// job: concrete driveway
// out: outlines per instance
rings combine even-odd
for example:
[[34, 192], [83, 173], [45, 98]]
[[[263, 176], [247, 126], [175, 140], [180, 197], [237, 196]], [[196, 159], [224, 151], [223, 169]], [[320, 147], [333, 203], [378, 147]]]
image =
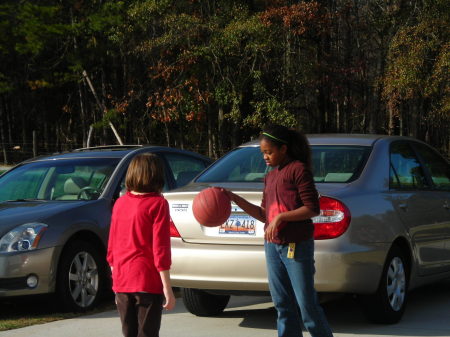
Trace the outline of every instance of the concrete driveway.
[[[431, 336], [450, 336], [450, 281], [412, 291], [410, 295], [410, 300], [404, 317], [400, 323], [393, 325], [376, 325], [368, 323], [363, 316], [355, 302], [349, 296], [323, 305], [333, 330], [336, 337], [363, 336], [373, 337], [378, 336], [400, 336], [404, 337]], [[232, 297], [229, 306], [221, 316], [213, 318], [196, 317], [187, 312], [183, 305], [182, 300], [178, 300], [175, 310], [164, 314], [160, 337], [276, 337], [276, 314], [268, 297]], [[114, 310], [103, 313], [7, 331], [0, 333], [2, 337], [121, 337], [119, 318]], [[303, 336], [310, 336], [307, 332]]]

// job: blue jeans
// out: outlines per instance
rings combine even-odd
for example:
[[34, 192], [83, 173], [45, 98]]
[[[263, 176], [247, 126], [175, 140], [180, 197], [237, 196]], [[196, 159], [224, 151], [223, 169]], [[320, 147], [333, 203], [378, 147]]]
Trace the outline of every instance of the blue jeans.
[[333, 336], [324, 313], [318, 301], [317, 294], [314, 287], [314, 275], [315, 271], [314, 262], [314, 239], [296, 243], [294, 258], [287, 258], [288, 249], [288, 245], [281, 245], [268, 242], [265, 242], [265, 250], [268, 273], [270, 291], [274, 305], [278, 313], [277, 325], [279, 337], [297, 337], [302, 336], [302, 330], [301, 321], [312, 337], [328, 337]]

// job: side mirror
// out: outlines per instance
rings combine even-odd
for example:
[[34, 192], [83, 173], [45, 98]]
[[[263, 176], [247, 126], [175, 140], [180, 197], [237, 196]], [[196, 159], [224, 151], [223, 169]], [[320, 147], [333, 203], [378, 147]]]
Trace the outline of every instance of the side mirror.
[[126, 187], [124, 187], [120, 190], [119, 197], [121, 197], [126, 194], [127, 190]]

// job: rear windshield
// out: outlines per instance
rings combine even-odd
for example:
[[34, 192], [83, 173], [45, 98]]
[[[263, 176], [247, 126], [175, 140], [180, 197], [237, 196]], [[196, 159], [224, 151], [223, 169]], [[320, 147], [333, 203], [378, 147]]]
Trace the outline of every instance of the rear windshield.
[[0, 201], [32, 200], [92, 200], [98, 198], [102, 192], [111, 175], [118, 163], [120, 159], [112, 158], [98, 158], [80, 159], [76, 159], [54, 160], [28, 163], [11, 170], [0, 177]]
[[[314, 180], [319, 183], [342, 183], [349, 182], [356, 179], [362, 170], [370, 152], [371, 147], [361, 146], [342, 146], [328, 145], [326, 146], [311, 146], [312, 152]], [[232, 151], [220, 159], [199, 177], [197, 178], [196, 182], [262, 182], [264, 177], [271, 168], [267, 166], [263, 158], [259, 147], [242, 147]]]
[[327, 145], [325, 146], [312, 146], [313, 173], [315, 182], [334, 183], [345, 182], [349, 182], [358, 178], [365, 164], [371, 149], [371, 147], [363, 146], [333, 146]]

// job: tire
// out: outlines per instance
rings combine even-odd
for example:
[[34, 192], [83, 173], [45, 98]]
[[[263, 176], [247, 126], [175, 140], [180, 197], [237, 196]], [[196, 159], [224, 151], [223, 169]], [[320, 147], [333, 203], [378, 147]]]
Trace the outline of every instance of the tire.
[[406, 305], [408, 296], [409, 264], [404, 252], [397, 246], [393, 246], [389, 252], [384, 266], [380, 282], [377, 291], [373, 294], [360, 296], [360, 303], [362, 304], [363, 310], [368, 320], [374, 323], [391, 324], [399, 322], [403, 315]]
[[57, 298], [62, 310], [74, 312], [82, 312], [87, 311], [95, 307], [102, 296], [106, 280], [105, 263], [97, 249], [90, 243], [82, 241], [71, 241], [65, 248], [61, 256], [57, 276], [56, 292]]
[[197, 316], [207, 317], [214, 316], [218, 315], [223, 312], [229, 301], [230, 297], [229, 295], [214, 295], [198, 289], [182, 288], [181, 291], [183, 302], [188, 311], [193, 314]]

